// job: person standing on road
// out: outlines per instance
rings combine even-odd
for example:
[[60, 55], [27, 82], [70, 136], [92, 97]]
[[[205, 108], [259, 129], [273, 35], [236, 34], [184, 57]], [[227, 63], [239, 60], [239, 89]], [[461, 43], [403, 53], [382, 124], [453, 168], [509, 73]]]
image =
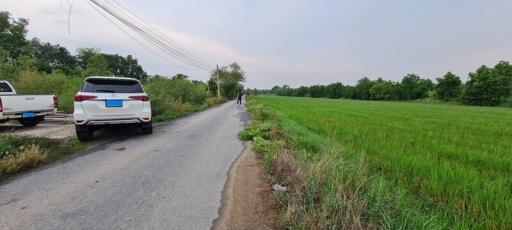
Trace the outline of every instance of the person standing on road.
[[244, 93], [245, 92], [241, 91], [238, 96], [237, 103], [238, 104], [242, 104], [242, 98]]

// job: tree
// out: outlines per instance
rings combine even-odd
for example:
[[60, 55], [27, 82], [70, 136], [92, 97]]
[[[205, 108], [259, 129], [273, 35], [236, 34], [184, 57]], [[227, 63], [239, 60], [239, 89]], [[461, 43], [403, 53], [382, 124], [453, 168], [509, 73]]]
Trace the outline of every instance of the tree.
[[188, 76], [184, 74], [179, 73], [177, 74], [170, 79], [174, 80], [185, 80], [189, 78]]
[[459, 77], [450, 72], [448, 72], [441, 78], [437, 78], [437, 83], [435, 86], [437, 100], [438, 99], [446, 101], [450, 101], [455, 100], [459, 98], [462, 91], [462, 82]]
[[341, 98], [342, 97], [343, 89], [343, 85], [341, 82], [337, 82], [335, 83], [329, 84], [326, 88], [326, 95], [328, 98], [337, 99]]
[[105, 57], [99, 54], [96, 54], [88, 58], [87, 65], [83, 73], [87, 76], [109, 76], [113, 75], [113, 74], [108, 67], [108, 65], [107, 61]]
[[399, 87], [396, 83], [389, 81], [385, 81], [380, 78], [379, 78], [370, 89], [369, 92], [371, 101], [372, 100], [398, 100], [400, 97]]
[[300, 97], [304, 97], [308, 95], [309, 94], [309, 90], [308, 87], [302, 86], [298, 88], [297, 89], [295, 95], [295, 96]]
[[374, 84], [369, 78], [365, 77], [358, 81], [354, 89], [354, 93], [353, 93], [351, 98], [355, 99], [359, 99], [366, 100], [370, 99], [370, 90]]
[[433, 84], [431, 80], [429, 79], [421, 79], [418, 75], [414, 74], [407, 74], [402, 80], [400, 86], [401, 84], [401, 98], [405, 100], [412, 100], [424, 98], [428, 97], [428, 92], [433, 88]]
[[325, 91], [326, 91], [325, 88], [327, 87], [320, 85], [314, 85], [309, 88], [310, 96], [314, 98], [319, 98], [324, 97], [326, 96]]
[[[79, 66], [83, 69], [88, 69], [92, 61], [94, 61], [97, 63], [94, 63], [97, 72], [103, 73], [107, 73], [111, 75], [133, 78], [140, 80], [148, 80], [148, 75], [138, 63], [138, 60], [129, 55], [125, 57], [115, 54], [105, 54], [96, 49], [84, 48], [78, 50], [78, 56]], [[104, 65], [97, 62], [103, 62], [101, 59], [105, 60], [106, 67], [102, 66], [97, 65]], [[97, 57], [101, 55], [101, 58]]]
[[466, 84], [463, 97], [463, 102], [472, 105], [497, 105], [502, 103], [511, 95], [512, 73], [512, 66], [507, 62], [501, 62], [493, 68], [490, 68], [484, 65], [482, 66], [474, 73], [469, 74], [470, 79]]
[[148, 76], [146, 72], [143, 70], [142, 66], [138, 64], [138, 60], [129, 55], [126, 58], [116, 54], [102, 54], [105, 58], [107, 60], [107, 64], [109, 69], [114, 75], [138, 79], [139, 80], [147, 80]]
[[37, 60], [37, 66], [38, 70], [46, 73], [50, 73], [57, 69], [62, 70], [64, 73], [69, 74], [75, 72], [78, 67], [78, 60], [75, 56], [71, 55], [69, 51], [64, 47], [57, 45], [53, 45], [49, 43], [41, 43], [36, 37], [29, 42], [29, 55]]
[[19, 19], [12, 19], [10, 13], [4, 11], [0, 11], [0, 48], [8, 52], [10, 58], [14, 60], [23, 55], [26, 54], [26, 47], [28, 43], [25, 37], [26, 37], [28, 21], [29, 20], [21, 18]]
[[235, 98], [243, 89], [243, 85], [240, 83], [245, 82], [245, 72], [241, 68], [239, 64], [235, 63], [232, 63], [227, 66], [223, 66], [219, 69], [212, 71], [211, 77], [207, 84], [212, 93], [217, 94], [217, 76], [220, 82], [219, 82], [221, 90], [221, 95], [225, 97], [230, 99]]

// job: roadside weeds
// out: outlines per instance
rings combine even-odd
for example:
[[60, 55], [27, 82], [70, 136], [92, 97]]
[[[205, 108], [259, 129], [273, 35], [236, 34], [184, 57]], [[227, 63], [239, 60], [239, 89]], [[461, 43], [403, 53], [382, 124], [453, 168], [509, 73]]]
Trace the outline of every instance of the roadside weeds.
[[[272, 184], [276, 183], [285, 185], [288, 189], [286, 193], [273, 191], [273, 196], [277, 204], [279, 214], [276, 226], [280, 228], [293, 229], [363, 229], [376, 227], [366, 223], [364, 211], [367, 205], [368, 199], [364, 191], [365, 184], [368, 180], [364, 153], [356, 157], [349, 157], [344, 155], [342, 146], [335, 146], [328, 141], [318, 140], [313, 137], [305, 137], [301, 136], [291, 137], [286, 135], [283, 129], [290, 129], [289, 124], [284, 124], [280, 117], [260, 104], [249, 100], [248, 108], [253, 118], [252, 124], [239, 135], [241, 139], [253, 142], [252, 149], [259, 154], [263, 165], [269, 176], [268, 181]], [[313, 139], [314, 144], [306, 143]]]

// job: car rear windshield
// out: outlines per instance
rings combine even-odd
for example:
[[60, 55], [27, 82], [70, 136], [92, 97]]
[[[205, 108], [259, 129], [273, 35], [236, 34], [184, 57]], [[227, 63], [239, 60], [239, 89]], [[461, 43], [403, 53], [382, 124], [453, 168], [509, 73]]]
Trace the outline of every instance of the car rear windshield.
[[12, 90], [10, 86], [8, 84], [4, 82], [0, 82], [0, 92], [12, 92]]
[[105, 93], [143, 93], [142, 86], [136, 81], [130, 80], [108, 79], [88, 79], [84, 84], [81, 90], [82, 92]]

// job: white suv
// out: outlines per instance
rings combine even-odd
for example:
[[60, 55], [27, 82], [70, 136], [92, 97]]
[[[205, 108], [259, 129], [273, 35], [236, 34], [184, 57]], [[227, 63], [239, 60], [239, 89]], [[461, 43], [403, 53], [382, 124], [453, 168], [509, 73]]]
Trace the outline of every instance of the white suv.
[[74, 96], [74, 111], [73, 115], [75, 124], [77, 137], [81, 141], [88, 141], [92, 139], [94, 131], [102, 126], [115, 125], [138, 125], [141, 129], [143, 134], [152, 134], [151, 106], [148, 95], [145, 93], [141, 84], [138, 80], [130, 78], [112, 77], [87, 77], [79, 92]]

